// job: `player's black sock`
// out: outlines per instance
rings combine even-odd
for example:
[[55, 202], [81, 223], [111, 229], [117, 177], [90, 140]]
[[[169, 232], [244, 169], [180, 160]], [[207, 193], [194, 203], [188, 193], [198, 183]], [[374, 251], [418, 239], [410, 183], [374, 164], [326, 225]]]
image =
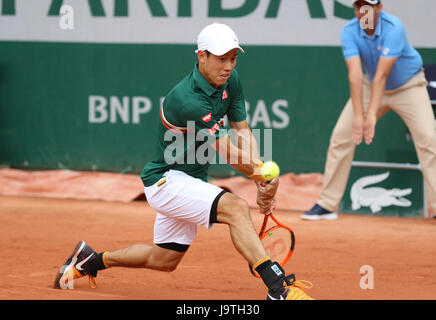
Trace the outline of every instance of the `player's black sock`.
[[96, 258], [91, 261], [90, 262], [89, 268], [91, 276], [92, 275], [97, 274], [97, 271], [106, 269], [107, 267], [104, 262], [103, 256], [105, 252], [101, 252], [96, 255]]
[[277, 262], [273, 262], [269, 259], [256, 266], [255, 270], [260, 276], [268, 288], [273, 291], [283, 290], [283, 284], [285, 280], [285, 272], [282, 268]]

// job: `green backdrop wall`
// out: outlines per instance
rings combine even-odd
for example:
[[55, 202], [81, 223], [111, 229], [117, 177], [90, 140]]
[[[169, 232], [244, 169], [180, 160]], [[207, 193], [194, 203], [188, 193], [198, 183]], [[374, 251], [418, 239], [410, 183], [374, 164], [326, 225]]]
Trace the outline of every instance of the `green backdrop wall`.
[[[83, 43], [19, 42], [1, 41], [0, 49], [0, 164], [5, 166], [36, 169], [66, 168], [80, 170], [139, 172], [152, 155], [155, 129], [160, 120], [158, 114], [160, 101], [171, 87], [192, 70], [195, 63], [194, 45], [91, 44]], [[322, 172], [330, 135], [336, 120], [348, 97], [348, 87], [344, 62], [340, 47], [290, 46], [245, 46], [246, 54], [239, 56], [237, 68], [243, 83], [248, 108], [249, 122], [253, 128], [271, 128], [273, 136], [272, 155], [284, 172]], [[412, 142], [407, 139], [407, 129], [396, 114], [390, 112], [378, 123], [376, 138], [371, 146], [358, 146], [355, 160], [389, 162], [417, 162]], [[232, 174], [229, 165], [213, 165], [211, 175], [224, 176]], [[426, 63], [436, 63], [436, 49], [419, 49]], [[259, 141], [263, 151], [263, 141]]]

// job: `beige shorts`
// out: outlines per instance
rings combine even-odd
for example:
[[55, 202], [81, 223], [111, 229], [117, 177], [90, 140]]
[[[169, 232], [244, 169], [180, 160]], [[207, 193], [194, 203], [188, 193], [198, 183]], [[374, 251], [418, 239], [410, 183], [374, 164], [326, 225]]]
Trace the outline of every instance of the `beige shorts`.
[[[151, 186], [144, 188], [145, 195], [150, 206], [157, 211], [154, 227], [154, 243], [163, 247], [180, 251], [186, 251], [187, 247], [192, 243], [195, 238], [199, 226], [203, 226], [209, 229], [216, 220], [216, 212], [219, 199], [226, 191], [216, 186], [192, 177], [181, 171], [173, 170], [169, 170], [158, 182]], [[182, 244], [185, 250], [176, 250]]]

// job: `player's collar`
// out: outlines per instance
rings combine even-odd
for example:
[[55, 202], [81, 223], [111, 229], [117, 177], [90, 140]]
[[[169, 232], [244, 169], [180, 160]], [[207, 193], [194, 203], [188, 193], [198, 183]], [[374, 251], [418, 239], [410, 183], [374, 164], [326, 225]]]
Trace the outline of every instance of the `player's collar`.
[[208, 96], [212, 96], [215, 92], [219, 91], [223, 91], [227, 86], [227, 82], [222, 86], [221, 86], [216, 89], [205, 79], [198, 69], [198, 63], [196, 63], [194, 67], [193, 77], [195, 82], [197, 86], [203, 90]]

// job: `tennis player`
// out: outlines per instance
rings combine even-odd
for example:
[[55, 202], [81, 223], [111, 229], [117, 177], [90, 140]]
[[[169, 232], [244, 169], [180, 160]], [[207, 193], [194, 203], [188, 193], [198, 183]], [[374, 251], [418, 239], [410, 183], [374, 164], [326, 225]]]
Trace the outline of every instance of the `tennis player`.
[[[216, 152], [234, 168], [254, 180], [258, 187], [257, 201], [262, 214], [270, 214], [279, 182], [278, 178], [266, 182], [260, 171], [263, 164], [260, 160], [257, 144], [246, 121], [245, 101], [240, 80], [235, 69], [238, 53], [244, 51], [239, 45], [238, 38], [231, 28], [223, 24], [215, 23], [205, 27], [198, 36], [196, 53], [198, 60], [192, 71], [168, 93], [160, 111], [160, 124], [156, 142], [155, 157], [144, 168], [141, 175], [148, 204], [157, 212], [154, 227], [154, 243], [136, 245], [115, 251], [97, 253], [81, 240], [56, 277], [55, 288], [69, 288], [68, 283], [87, 274], [93, 287], [98, 270], [115, 267], [146, 268], [168, 272], [176, 269], [195, 237], [200, 226], [210, 228], [215, 222], [228, 225], [232, 241], [237, 250], [261, 277], [268, 290], [267, 299], [312, 299], [303, 291], [306, 287], [302, 282], [296, 281], [293, 274], [286, 276], [282, 267], [268, 257], [252, 223], [247, 202], [233, 194], [207, 182], [207, 172], [210, 161], [203, 161], [215, 157]], [[234, 135], [233, 141], [221, 124], [226, 114]]]

